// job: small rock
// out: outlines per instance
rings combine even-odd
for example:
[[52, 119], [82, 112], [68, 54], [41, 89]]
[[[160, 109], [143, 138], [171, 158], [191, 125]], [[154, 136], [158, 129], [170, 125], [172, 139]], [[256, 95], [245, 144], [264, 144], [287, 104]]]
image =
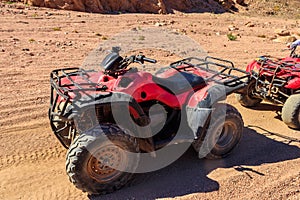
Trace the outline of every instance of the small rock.
[[19, 23], [28, 24], [30, 23], [26, 21], [18, 21], [15, 23]]
[[5, 52], [5, 49], [1, 49], [0, 51], [3, 52]]
[[288, 30], [282, 29], [277, 29], [273, 32], [276, 32], [274, 33], [280, 36], [290, 36], [290, 32]]
[[262, 38], [266, 38], [267, 36], [263, 34], [259, 34], [258, 36], [257, 34], [257, 37]]
[[245, 4], [244, 0], [236, 0], [236, 3], [240, 5], [245, 5]]
[[181, 29], [179, 30], [181, 34], [187, 35], [187, 30], [185, 29]]
[[29, 51], [29, 48], [23, 48], [22, 51]]
[[275, 42], [284, 43], [288, 43], [296, 41], [298, 39], [294, 36], [283, 36], [285, 37], [280, 37], [276, 39], [272, 40]]
[[277, 39], [277, 35], [275, 35], [267, 37], [271, 40], [273, 40]]
[[245, 27], [254, 27], [255, 25], [255, 24], [251, 22], [247, 22], [245, 25], [247, 26]]
[[25, 6], [21, 4], [17, 4], [19, 5], [16, 5], [16, 9], [25, 9]]
[[31, 52], [27, 55], [34, 56], [34, 53]]
[[45, 16], [49, 16], [53, 15], [53, 14], [49, 12], [45, 12]]
[[156, 26], [158, 27], [166, 25], [164, 23], [156, 22], [155, 25]]
[[229, 26], [228, 27], [229, 32], [230, 31], [239, 30], [239, 28], [235, 27], [237, 26], [231, 25]]
[[175, 22], [176, 21], [173, 20], [169, 21], [169, 24], [175, 24]]

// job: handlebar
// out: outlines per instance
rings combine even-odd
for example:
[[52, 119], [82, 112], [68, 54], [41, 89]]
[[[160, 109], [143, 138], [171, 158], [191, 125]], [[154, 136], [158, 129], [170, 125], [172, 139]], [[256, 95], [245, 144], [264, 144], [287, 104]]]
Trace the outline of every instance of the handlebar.
[[158, 62], [157, 61], [157, 60], [145, 57], [142, 59], [147, 62], [154, 63]]
[[113, 47], [112, 48], [111, 53], [106, 56], [102, 62], [105, 70], [108, 71], [114, 71], [122, 69], [126, 69], [131, 63], [135, 63], [144, 64], [144, 62], [155, 63], [157, 62], [157, 60], [145, 57], [142, 53], [123, 58], [119, 55], [119, 53], [121, 50], [121, 48], [117, 46]]
[[134, 62], [138, 62], [139, 64], [139, 62], [143, 64], [145, 62], [156, 63], [157, 61], [157, 60], [145, 57], [144, 55], [140, 54], [138, 55], [136, 55], [134, 59]]
[[145, 57], [143, 54], [139, 54], [137, 55], [133, 55], [129, 57], [124, 58], [121, 62], [121, 63], [118, 68], [119, 69], [126, 69], [130, 64], [135, 63], [144, 64], [144, 62], [156, 63], [157, 61], [157, 60]]

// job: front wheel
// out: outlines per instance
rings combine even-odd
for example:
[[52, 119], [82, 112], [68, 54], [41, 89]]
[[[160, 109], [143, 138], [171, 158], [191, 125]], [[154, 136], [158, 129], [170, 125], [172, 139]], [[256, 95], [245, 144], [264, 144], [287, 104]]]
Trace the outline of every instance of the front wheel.
[[71, 182], [79, 189], [90, 194], [101, 194], [110, 193], [124, 186], [131, 180], [133, 173], [137, 167], [139, 159], [139, 149], [138, 144], [134, 138], [127, 134], [117, 126], [112, 124], [104, 124], [95, 127], [78, 136], [74, 141], [70, 147], [67, 154], [66, 167], [67, 173]]
[[198, 154], [202, 157], [204, 156], [209, 159], [217, 159], [222, 158], [228, 156], [237, 145], [240, 141], [244, 126], [243, 121], [241, 115], [236, 108], [228, 104], [218, 104], [213, 112], [211, 119], [211, 122], [207, 130], [206, 135], [204, 139], [200, 138], [194, 141], [192, 145]]
[[258, 98], [253, 95], [253, 93], [255, 90], [255, 84], [256, 84], [255, 80], [251, 80], [248, 85], [247, 85], [245, 89], [245, 93], [240, 94], [236, 94], [236, 97], [240, 104], [245, 107], [253, 107], [258, 105], [262, 100], [263, 99]]
[[282, 109], [282, 118], [283, 122], [287, 124], [290, 127], [296, 129], [300, 129], [300, 94], [293, 94], [295, 95], [291, 95], [286, 101]]

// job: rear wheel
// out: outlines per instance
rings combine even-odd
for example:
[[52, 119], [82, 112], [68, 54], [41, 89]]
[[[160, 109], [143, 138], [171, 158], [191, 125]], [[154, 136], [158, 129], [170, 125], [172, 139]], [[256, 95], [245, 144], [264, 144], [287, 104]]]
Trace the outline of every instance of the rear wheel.
[[236, 97], [240, 104], [245, 107], [253, 107], [259, 104], [262, 100], [263, 99], [258, 98], [253, 95], [253, 93], [255, 90], [255, 80], [251, 80], [245, 89], [246, 90], [245, 93], [240, 94], [236, 94]]
[[139, 159], [139, 148], [135, 139], [127, 134], [117, 126], [112, 124], [106, 124], [104, 125], [97, 126], [78, 136], [70, 147], [67, 154], [66, 168], [70, 181], [78, 188], [91, 194], [101, 194], [110, 193], [124, 186], [131, 180], [133, 173], [137, 167]]
[[300, 129], [300, 94], [293, 94], [295, 95], [291, 95], [286, 101], [282, 109], [282, 118], [283, 122], [287, 124], [289, 127], [297, 129]]
[[[194, 141], [193, 146], [196, 151], [199, 155], [204, 156], [209, 159], [217, 159], [222, 158], [228, 156], [237, 145], [240, 141], [243, 130], [243, 126], [244, 126], [242, 118], [240, 114], [237, 109], [230, 105], [226, 104], [217, 105], [212, 117], [211, 122], [205, 137], [204, 140], [199, 139]], [[224, 117], [225, 111], [219, 106], [226, 106], [226, 114]]]

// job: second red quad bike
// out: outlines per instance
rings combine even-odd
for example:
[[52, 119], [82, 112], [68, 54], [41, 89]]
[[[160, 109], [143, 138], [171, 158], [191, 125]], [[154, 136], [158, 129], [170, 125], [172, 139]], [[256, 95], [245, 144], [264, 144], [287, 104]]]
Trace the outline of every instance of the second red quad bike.
[[[232, 62], [216, 58], [208, 57], [201, 59], [193, 57], [180, 60], [160, 70], [154, 75], [148, 72], [140, 71], [136, 68], [129, 68], [130, 64], [148, 62], [155, 63], [157, 60], [150, 59], [141, 54], [123, 58], [119, 53], [120, 49], [113, 47], [113, 51], [102, 61], [103, 70], [86, 70], [78, 68], [71, 68], [54, 70], [51, 74], [51, 99], [49, 113], [49, 117], [52, 130], [64, 147], [68, 148], [66, 164], [66, 170], [71, 182], [78, 188], [91, 194], [98, 194], [109, 193], [122, 187], [130, 181], [136, 169], [141, 163], [139, 155], [148, 152], [154, 153], [167, 145], [191, 142], [197, 152], [201, 151], [210, 145], [213, 145], [205, 155], [210, 159], [226, 157], [236, 146], [240, 140], [243, 129], [243, 120], [237, 109], [230, 105], [218, 102], [225, 99], [227, 95], [245, 87], [249, 78], [248, 74], [234, 67]], [[231, 72], [242, 73], [242, 76], [236, 76]], [[177, 133], [181, 130], [182, 134], [177, 138]], [[123, 152], [133, 152], [129, 155]]]
[[250, 63], [247, 67], [246, 71], [250, 73], [251, 78], [249, 83], [242, 94], [238, 94], [237, 97], [242, 106], [248, 107], [252, 107], [258, 105], [262, 100], [266, 100], [275, 104], [283, 105], [282, 110], [282, 119], [290, 128], [300, 129], [300, 56], [295, 53], [297, 46], [292, 49], [290, 56], [280, 59], [276, 59], [265, 56], [262, 56]]

